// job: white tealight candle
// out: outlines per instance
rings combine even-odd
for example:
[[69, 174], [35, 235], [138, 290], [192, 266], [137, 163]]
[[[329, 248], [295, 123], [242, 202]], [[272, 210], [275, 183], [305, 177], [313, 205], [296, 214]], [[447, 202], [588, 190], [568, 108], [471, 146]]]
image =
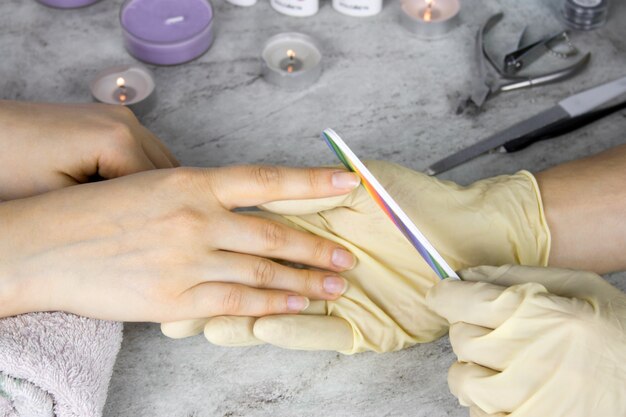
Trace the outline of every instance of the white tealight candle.
[[155, 85], [153, 77], [147, 69], [139, 66], [116, 66], [104, 70], [97, 74], [90, 84], [90, 88], [93, 98], [102, 103], [122, 105], [127, 106], [138, 115], [147, 113], [152, 107], [155, 99]]
[[262, 51], [263, 71], [263, 77], [270, 83], [289, 89], [297, 89], [304, 88], [314, 83], [319, 77], [321, 73], [321, 52], [314, 39], [307, 35], [299, 33], [292, 32], [279, 34], [272, 37], [267, 41]]
[[405, 28], [419, 37], [432, 39], [442, 36], [458, 25], [459, 21], [458, 16], [460, 9], [460, 4], [459, 0], [402, 0], [401, 7], [401, 23]]

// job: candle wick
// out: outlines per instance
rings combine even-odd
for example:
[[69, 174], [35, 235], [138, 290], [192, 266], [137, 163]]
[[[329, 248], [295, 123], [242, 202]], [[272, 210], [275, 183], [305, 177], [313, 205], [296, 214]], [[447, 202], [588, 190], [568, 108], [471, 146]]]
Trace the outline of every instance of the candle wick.
[[171, 25], [179, 23], [184, 21], [186, 17], [182, 16], [177, 16], [175, 17], [171, 17], [165, 20], [165, 24], [167, 25]]
[[426, 0], [427, 5], [425, 11], [424, 10], [424, 15], [423, 17], [424, 21], [431, 21], [432, 19], [432, 12], [433, 0]]

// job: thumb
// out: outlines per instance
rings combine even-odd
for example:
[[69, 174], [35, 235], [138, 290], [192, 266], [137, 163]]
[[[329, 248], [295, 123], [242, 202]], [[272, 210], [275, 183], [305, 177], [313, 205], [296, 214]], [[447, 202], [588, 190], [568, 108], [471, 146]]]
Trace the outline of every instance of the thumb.
[[506, 287], [531, 282], [539, 283], [545, 287], [549, 292], [563, 297], [578, 298], [587, 300], [591, 296], [604, 301], [609, 301], [619, 296], [623, 296], [622, 292], [611, 285], [598, 275], [592, 272], [571, 270], [559, 268], [534, 267], [515, 265], [505, 265], [500, 267], [488, 266], [482, 266], [470, 268], [461, 271], [460, 275], [464, 281], [482, 281]]
[[275, 201], [259, 206], [262, 209], [274, 213], [284, 215], [298, 215], [313, 214], [339, 207], [346, 207], [352, 204], [356, 190], [354, 190], [348, 194], [324, 198], [312, 199]]
[[354, 342], [353, 331], [349, 323], [345, 320], [338, 317], [309, 315], [276, 315], [258, 318], [253, 329], [255, 337], [263, 341], [284, 348], [302, 350], [331, 350], [351, 355]]

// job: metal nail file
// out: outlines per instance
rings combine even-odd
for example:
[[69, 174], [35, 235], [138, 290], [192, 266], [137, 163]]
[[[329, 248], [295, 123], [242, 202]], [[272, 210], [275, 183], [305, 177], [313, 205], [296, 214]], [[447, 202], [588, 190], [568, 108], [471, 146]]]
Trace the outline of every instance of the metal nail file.
[[596, 108], [626, 93], [626, 76], [621, 78], [584, 91], [573, 95], [561, 101], [556, 105], [534, 116], [515, 124], [504, 130], [486, 138], [435, 163], [425, 170], [426, 174], [433, 175], [443, 172], [477, 157], [482, 154], [499, 148], [508, 142], [519, 138], [556, 123], [582, 117]]

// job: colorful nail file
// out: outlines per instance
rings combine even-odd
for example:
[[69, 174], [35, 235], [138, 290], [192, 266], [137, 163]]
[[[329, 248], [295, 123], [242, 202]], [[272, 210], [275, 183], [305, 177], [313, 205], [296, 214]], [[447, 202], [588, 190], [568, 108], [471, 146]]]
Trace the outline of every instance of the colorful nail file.
[[331, 129], [325, 129], [322, 133], [322, 137], [331, 149], [348, 170], [355, 172], [360, 178], [363, 185], [373, 199], [417, 250], [426, 262], [441, 279], [450, 278], [459, 279], [458, 275], [451, 268], [390, 195], [340, 137]]

